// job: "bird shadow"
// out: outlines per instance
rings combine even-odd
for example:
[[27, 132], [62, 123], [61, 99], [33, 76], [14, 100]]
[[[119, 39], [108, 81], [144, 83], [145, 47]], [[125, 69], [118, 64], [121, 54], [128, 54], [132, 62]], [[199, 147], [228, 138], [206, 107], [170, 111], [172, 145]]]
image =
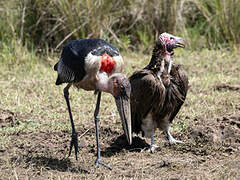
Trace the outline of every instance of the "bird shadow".
[[68, 158], [64, 159], [60, 159], [49, 157], [42, 156], [38, 156], [34, 157], [29, 156], [25, 159], [25, 163], [30, 164], [28, 163], [33, 164], [37, 168], [44, 167], [47, 169], [56, 170], [61, 172], [65, 172], [69, 171], [73, 173], [90, 173], [86, 170], [85, 170], [78, 166], [74, 166]]
[[145, 149], [150, 147], [150, 145], [143, 139], [137, 136], [133, 137], [131, 146], [129, 145], [126, 138], [124, 134], [116, 138], [110, 145], [110, 146], [105, 149], [106, 150], [101, 151], [103, 157], [109, 157], [113, 156], [118, 153], [124, 150], [131, 152], [140, 152]]

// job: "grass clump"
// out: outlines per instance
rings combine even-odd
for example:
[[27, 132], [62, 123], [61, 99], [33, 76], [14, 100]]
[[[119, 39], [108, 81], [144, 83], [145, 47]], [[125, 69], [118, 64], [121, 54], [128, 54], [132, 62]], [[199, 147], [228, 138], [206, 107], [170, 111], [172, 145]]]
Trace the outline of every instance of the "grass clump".
[[239, 0], [222, 1], [218, 0], [211, 1], [211, 0], [202, 1], [198, 0], [165, 0], [161, 1], [155, 0], [150, 1], [130, 0], [119, 1], [101, 0], [85, 0], [81, 1], [73, 0], [65, 0], [53, 1], [41, 0], [37, 1], [29, 0], [2, 0], [0, 3], [1, 7], [0, 12], [1, 20], [0, 25], [1, 29], [0, 36], [1, 41], [10, 43], [12, 38], [17, 41], [21, 41], [23, 45], [32, 45], [38, 48], [44, 49], [47, 47], [59, 50], [68, 40], [97, 37], [109, 41], [121, 49], [142, 50], [149, 52], [153, 43], [160, 33], [167, 32], [182, 36], [188, 41], [191, 48], [198, 49], [206, 47], [210, 48], [231, 47], [239, 46], [240, 38], [239, 23], [238, 18], [240, 13]]
[[[204, 19], [203, 20], [202, 24], [203, 24], [202, 28], [206, 29], [205, 30], [205, 33], [208, 40], [208, 45], [211, 47], [218, 44], [221, 45], [235, 45], [240, 43], [240, 30], [239, 32], [240, 24], [238, 18], [240, 14], [240, 1], [238, 0], [229, 0], [231, 1], [223, 0], [215, 0], [213, 1], [209, 0], [205, 1], [195, 0], [194, 3], [200, 12]], [[203, 29], [199, 30], [203, 31]]]

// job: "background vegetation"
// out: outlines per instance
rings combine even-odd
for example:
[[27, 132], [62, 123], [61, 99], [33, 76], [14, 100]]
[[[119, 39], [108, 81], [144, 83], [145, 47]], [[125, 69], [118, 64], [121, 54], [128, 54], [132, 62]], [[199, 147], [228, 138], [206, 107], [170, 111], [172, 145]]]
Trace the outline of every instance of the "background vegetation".
[[[240, 104], [239, 100], [240, 58], [239, 48], [240, 40], [240, 0], [0, 0], [0, 175], [0, 179], [131, 179], [240, 179]], [[160, 151], [150, 154], [144, 151], [150, 141], [134, 135], [134, 144], [128, 147], [122, 133], [122, 128], [117, 110], [111, 95], [104, 93], [101, 104], [100, 115], [100, 144], [104, 161], [115, 168], [111, 171], [103, 168], [95, 168], [94, 163], [96, 157], [95, 134], [93, 116], [96, 100], [92, 92], [70, 89], [70, 99], [75, 123], [79, 136], [80, 154], [77, 162], [73, 154], [67, 159], [71, 134], [71, 127], [63, 94], [63, 86], [54, 86], [57, 74], [52, 69], [57, 60], [63, 45], [71, 39], [98, 37], [108, 40], [120, 49], [126, 63], [124, 73], [129, 77], [134, 71], [143, 67], [149, 62], [155, 39], [164, 31], [183, 37], [188, 43], [186, 49], [176, 49], [174, 61], [178, 64], [182, 64], [188, 75], [190, 87], [186, 101], [174, 120], [171, 131], [174, 137], [185, 142], [181, 145], [170, 146], [165, 142], [166, 136], [160, 131], [156, 131], [156, 144], [160, 146]]]
[[[240, 44], [240, 23], [239, 19], [240, 11], [240, 0], [161, 0], [93, 0], [14, 0], [0, 0], [0, 52], [23, 53], [25, 47], [32, 52], [49, 52], [49, 50], [59, 50], [62, 45], [68, 40], [95, 37], [99, 37], [107, 40], [119, 47], [120, 49], [141, 50], [149, 53], [154, 41], [159, 34], [165, 31], [182, 36], [187, 40], [190, 49], [213, 48], [229, 47], [232, 49]], [[14, 58], [8, 58], [0, 57], [2, 61], [5, 59], [10, 64]], [[20, 57], [18, 53], [16, 56]]]

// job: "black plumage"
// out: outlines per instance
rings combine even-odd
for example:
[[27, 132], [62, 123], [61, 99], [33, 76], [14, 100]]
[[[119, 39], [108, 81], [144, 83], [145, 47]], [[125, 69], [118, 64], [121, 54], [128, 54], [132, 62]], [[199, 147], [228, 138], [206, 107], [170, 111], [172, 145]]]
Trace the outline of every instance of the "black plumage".
[[93, 38], [94, 39], [89, 39], [75, 40], [71, 41], [65, 45], [62, 51], [61, 56], [59, 62], [55, 64], [54, 69], [56, 72], [61, 65], [63, 69], [59, 75], [58, 79], [57, 77], [56, 85], [61, 85], [59, 84], [65, 83], [78, 82], [82, 80], [86, 74], [85, 65], [85, 59], [90, 52], [93, 56], [101, 56], [105, 53], [113, 57], [115, 56], [119, 56], [120, 54], [118, 50], [116, 48], [106, 41], [101, 39]]

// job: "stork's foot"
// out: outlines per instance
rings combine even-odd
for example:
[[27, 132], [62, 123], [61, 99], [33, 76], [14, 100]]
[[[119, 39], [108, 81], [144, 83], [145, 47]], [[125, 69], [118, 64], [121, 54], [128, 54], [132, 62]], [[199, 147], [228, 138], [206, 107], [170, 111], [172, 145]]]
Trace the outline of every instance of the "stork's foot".
[[111, 170], [112, 170], [112, 167], [104, 163], [101, 159], [97, 159], [95, 163], [97, 167], [100, 165], [101, 165]]
[[77, 133], [73, 133], [72, 136], [71, 142], [70, 145], [70, 149], [68, 158], [70, 156], [72, 151], [72, 147], [74, 147], [76, 160], [78, 160], [78, 151], [79, 153], [78, 144], [78, 134]]
[[154, 144], [150, 145], [150, 146], [147, 151], [151, 153], [153, 153], [160, 148], [160, 147]]

